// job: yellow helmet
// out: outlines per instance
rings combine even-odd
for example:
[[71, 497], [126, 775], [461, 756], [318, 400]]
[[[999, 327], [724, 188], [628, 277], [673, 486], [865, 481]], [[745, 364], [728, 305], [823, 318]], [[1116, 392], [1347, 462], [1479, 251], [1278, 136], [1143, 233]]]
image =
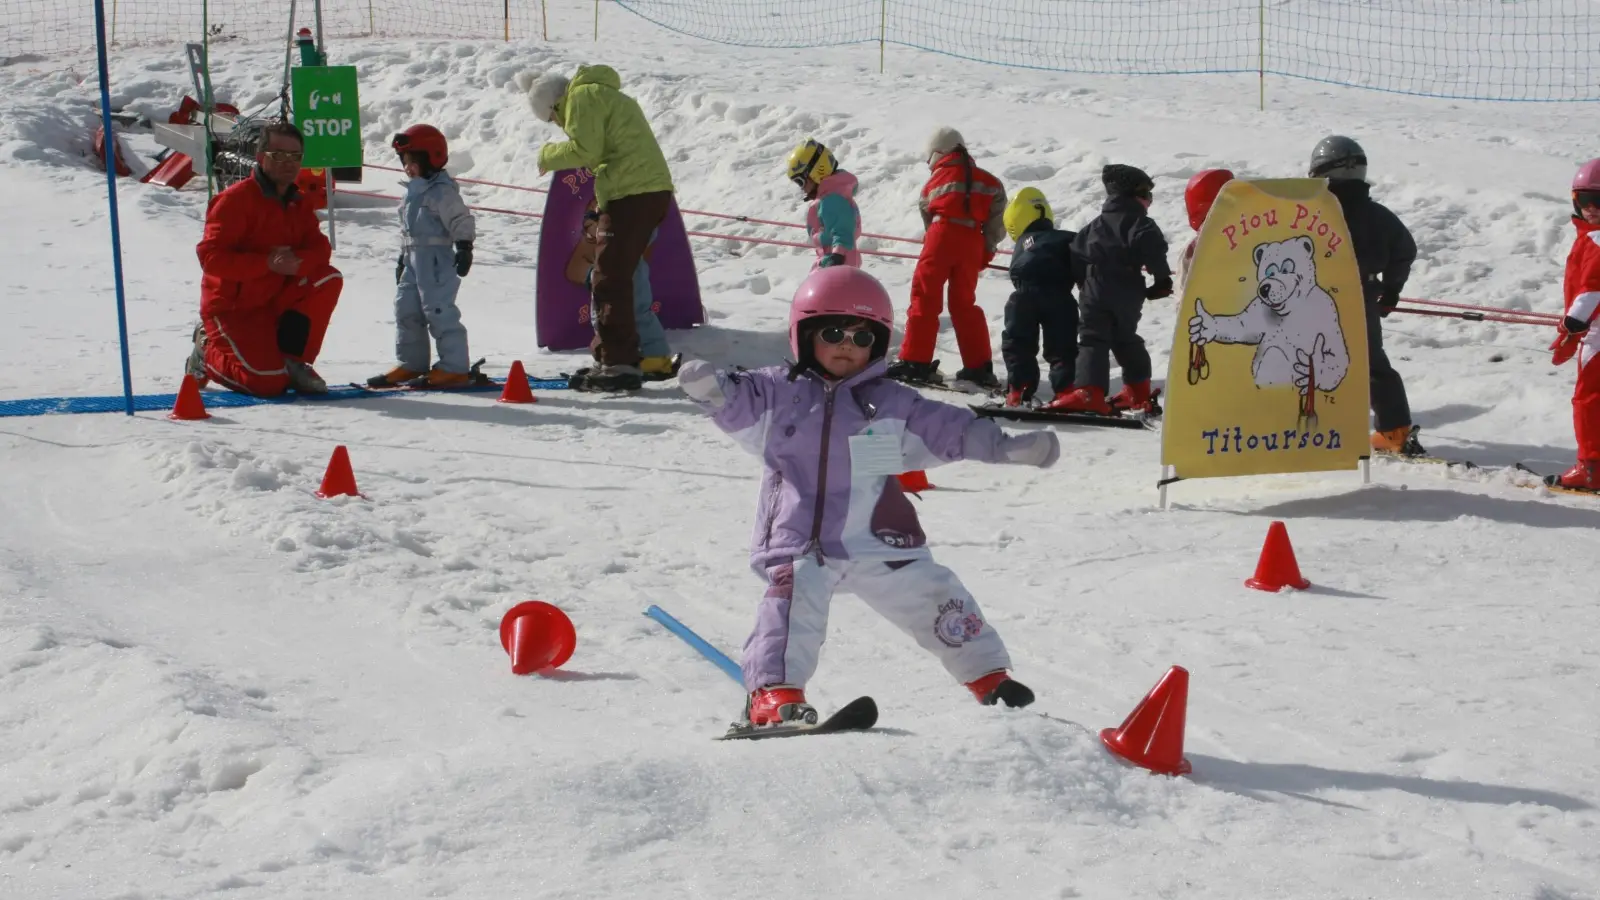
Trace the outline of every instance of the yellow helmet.
[[1053, 220], [1053, 213], [1042, 192], [1033, 187], [1025, 187], [1009, 203], [1002, 217], [1008, 235], [1015, 242], [1026, 228], [1039, 219]]
[[793, 150], [787, 160], [787, 177], [798, 186], [804, 187], [807, 181], [819, 182], [834, 172], [838, 166], [832, 153], [821, 143], [813, 139], [808, 139]]

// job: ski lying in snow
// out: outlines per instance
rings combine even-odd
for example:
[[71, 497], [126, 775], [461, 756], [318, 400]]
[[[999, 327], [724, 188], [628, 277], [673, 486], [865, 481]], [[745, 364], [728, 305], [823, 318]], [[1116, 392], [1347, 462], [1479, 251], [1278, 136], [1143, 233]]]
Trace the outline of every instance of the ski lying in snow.
[[902, 377], [892, 377], [888, 379], [913, 387], [937, 390], [946, 392], [993, 397], [1000, 397], [1004, 396], [1003, 390], [985, 388], [973, 383], [960, 380], [954, 382], [932, 381]]
[[869, 730], [877, 723], [878, 711], [873, 697], [863, 696], [843, 706], [826, 719], [814, 725], [792, 724], [757, 726], [742, 722], [734, 723], [724, 735], [718, 736], [715, 740], [753, 740]]
[[1518, 463], [1517, 468], [1534, 475], [1540, 479], [1538, 482], [1518, 485], [1530, 489], [1543, 488], [1555, 493], [1592, 498], [1600, 498], [1600, 491], [1588, 489], [1567, 487], [1558, 484], [1559, 475], [1542, 475]]
[[988, 405], [969, 405], [980, 416], [1018, 421], [1066, 423], [1132, 429], [1155, 430], [1154, 421], [1144, 416], [1108, 415], [1076, 411], [1064, 411], [1041, 408], [1011, 407]]
[[[457, 393], [472, 393], [504, 389], [504, 382], [496, 380], [480, 371], [485, 359], [480, 359], [469, 368], [469, 382], [462, 385], [443, 387], [429, 385], [426, 374], [398, 384], [382, 385], [351, 383], [350, 387], [373, 393], [410, 392]], [[568, 379], [564, 375], [558, 379], [528, 376], [530, 390], [564, 390], [568, 388]]]

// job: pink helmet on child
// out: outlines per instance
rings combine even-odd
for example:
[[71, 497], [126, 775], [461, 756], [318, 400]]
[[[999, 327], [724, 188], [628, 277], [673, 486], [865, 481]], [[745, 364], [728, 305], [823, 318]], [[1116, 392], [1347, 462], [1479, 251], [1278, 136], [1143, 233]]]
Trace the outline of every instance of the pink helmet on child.
[[1583, 164], [1573, 179], [1572, 186], [1572, 191], [1600, 191], [1600, 159], [1593, 159]]
[[[871, 323], [875, 337], [871, 357], [875, 360], [886, 355], [894, 317], [892, 301], [887, 291], [877, 279], [859, 268], [843, 264], [815, 270], [801, 283], [792, 300], [789, 318], [789, 334], [791, 350], [797, 362], [802, 360], [801, 324], [806, 320], [826, 316], [860, 317]], [[805, 346], [807, 356], [810, 348]]]
[[1600, 194], [1600, 159], [1593, 159], [1582, 165], [1573, 179], [1572, 188], [1573, 216], [1580, 218], [1583, 214], [1578, 197], [1579, 193]]

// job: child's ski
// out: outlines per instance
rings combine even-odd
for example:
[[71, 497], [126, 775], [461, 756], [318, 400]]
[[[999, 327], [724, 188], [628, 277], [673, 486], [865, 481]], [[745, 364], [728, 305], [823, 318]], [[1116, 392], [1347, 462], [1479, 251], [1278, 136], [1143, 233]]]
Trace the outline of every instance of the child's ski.
[[1086, 412], [1053, 410], [1045, 408], [1033, 408], [984, 405], [969, 405], [980, 416], [1018, 421], [1052, 422], [1132, 429], [1155, 430], [1155, 421], [1140, 416], [1106, 415]]
[[864, 731], [872, 728], [877, 722], [878, 712], [875, 702], [871, 696], [863, 696], [843, 706], [826, 719], [816, 724], [788, 724], [765, 726], [756, 726], [743, 722], [735, 722], [724, 735], [718, 736], [716, 740], [750, 740], [836, 733], [850, 731]]
[[931, 389], [954, 393], [993, 397], [1003, 397], [1005, 392], [1001, 389], [995, 389], [985, 388], [973, 383], [964, 381], [948, 382], [916, 379], [903, 377], [890, 377], [891, 380], [913, 387]]

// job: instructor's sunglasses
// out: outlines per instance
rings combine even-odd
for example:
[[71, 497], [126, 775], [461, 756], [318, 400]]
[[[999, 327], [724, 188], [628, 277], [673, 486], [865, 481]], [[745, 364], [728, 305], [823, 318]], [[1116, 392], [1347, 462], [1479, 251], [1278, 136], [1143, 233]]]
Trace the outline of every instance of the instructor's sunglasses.
[[300, 162], [303, 158], [303, 151], [273, 150], [267, 150], [262, 152], [262, 156], [275, 162]]
[[872, 346], [875, 340], [874, 334], [869, 330], [862, 330], [848, 331], [835, 325], [820, 330], [819, 337], [825, 344], [834, 345], [843, 343], [848, 337], [857, 348], [868, 348]]

